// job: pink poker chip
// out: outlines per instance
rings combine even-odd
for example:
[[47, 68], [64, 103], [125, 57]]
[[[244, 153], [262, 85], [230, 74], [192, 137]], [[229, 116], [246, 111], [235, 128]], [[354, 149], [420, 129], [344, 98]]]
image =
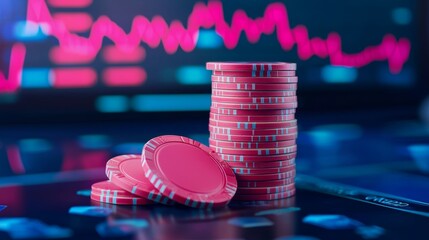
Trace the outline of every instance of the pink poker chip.
[[142, 154], [142, 164], [145, 175], [153, 185], [157, 189], [166, 197], [184, 205], [197, 208], [211, 208], [224, 206], [230, 202], [237, 189], [237, 181], [234, 173], [227, 163], [220, 158], [215, 152], [208, 147], [194, 140], [180, 136], [167, 135], [154, 138], [145, 144]]
[[151, 200], [155, 202], [166, 204], [172, 204], [171, 200], [165, 197], [150, 183], [148, 179], [144, 177], [144, 173], [141, 164], [141, 155], [122, 155], [113, 158], [108, 161], [106, 165], [106, 174], [109, 179], [116, 185], [121, 188], [131, 193], [144, 198]]
[[263, 71], [261, 72], [268, 71], [277, 71], [296, 70], [297, 66], [297, 63], [279, 62], [207, 62], [205, 67], [209, 70], [232, 71]]

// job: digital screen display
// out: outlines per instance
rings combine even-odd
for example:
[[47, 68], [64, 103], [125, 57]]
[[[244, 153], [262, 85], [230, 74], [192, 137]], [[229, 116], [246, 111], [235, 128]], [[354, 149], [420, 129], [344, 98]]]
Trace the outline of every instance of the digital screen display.
[[[301, 90], [328, 89], [346, 85], [351, 89], [394, 88], [411, 88], [415, 86], [417, 71], [416, 52], [420, 50], [417, 41], [417, 1], [396, 0], [324, 1], [311, 0], [299, 1], [198, 1], [86, 0], [1, 0], [0, 5], [0, 109], [31, 104], [23, 96], [34, 93], [49, 106], [49, 100], [65, 91], [69, 94], [91, 96], [89, 105], [96, 111], [103, 112], [193, 110], [208, 110], [210, 102], [210, 71], [205, 71], [205, 61], [286, 61], [298, 63], [299, 86]], [[167, 108], [161, 102], [171, 100], [184, 103], [187, 107]]]

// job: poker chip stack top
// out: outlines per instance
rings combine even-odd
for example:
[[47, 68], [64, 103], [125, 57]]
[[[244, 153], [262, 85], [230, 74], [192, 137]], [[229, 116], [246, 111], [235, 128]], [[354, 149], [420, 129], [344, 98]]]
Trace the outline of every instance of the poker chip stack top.
[[209, 124], [210, 137], [209, 142], [212, 149], [234, 169], [238, 183], [238, 187], [234, 200], [247, 200], [252, 201], [281, 199], [295, 195], [294, 177], [296, 172], [295, 167], [297, 128], [297, 121], [295, 117], [295, 111], [297, 107], [297, 99], [296, 94], [298, 78], [295, 73], [296, 63], [275, 62], [271, 63], [259, 62], [208, 62], [206, 66], [208, 70], [212, 70], [212, 101]]

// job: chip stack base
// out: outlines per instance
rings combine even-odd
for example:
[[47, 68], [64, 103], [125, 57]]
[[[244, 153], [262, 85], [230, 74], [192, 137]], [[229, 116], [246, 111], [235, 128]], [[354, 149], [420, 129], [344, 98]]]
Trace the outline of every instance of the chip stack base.
[[297, 104], [296, 92], [298, 79], [295, 72], [296, 68], [296, 63], [274, 62], [208, 62], [205, 67], [212, 72], [212, 101], [209, 124], [210, 137], [209, 141], [210, 147], [218, 153], [220, 157], [231, 166], [236, 175], [238, 183], [238, 189], [233, 200], [252, 201], [261, 201], [283, 199], [295, 195], [295, 186], [294, 182], [296, 171], [295, 167], [297, 128], [297, 122], [295, 115]]

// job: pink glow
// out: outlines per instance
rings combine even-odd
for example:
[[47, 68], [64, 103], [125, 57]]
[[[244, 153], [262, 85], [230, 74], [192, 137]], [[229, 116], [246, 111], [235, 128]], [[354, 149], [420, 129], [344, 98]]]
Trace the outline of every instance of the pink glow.
[[56, 88], [82, 88], [80, 87], [86, 88], [95, 85], [97, 79], [97, 75], [95, 71], [91, 68], [57, 68], [53, 70], [53, 86]]
[[70, 8], [82, 8], [87, 7], [92, 4], [92, 0], [48, 0], [49, 5], [53, 7]]
[[20, 43], [17, 43], [12, 46], [11, 53], [9, 69], [9, 77], [7, 77], [2, 73], [0, 71], [0, 93], [6, 93], [15, 92], [19, 88], [20, 84], [22, 71], [25, 59], [26, 49], [24, 45]]
[[89, 55], [83, 52], [78, 52], [69, 50], [55, 46], [50, 49], [49, 56], [51, 61], [56, 64], [86, 64], [90, 63], [94, 60], [95, 56], [91, 54]]
[[267, 35], [275, 34], [282, 48], [287, 52], [296, 44], [299, 58], [305, 60], [313, 56], [330, 59], [331, 64], [336, 65], [355, 67], [361, 67], [376, 61], [388, 61], [391, 72], [396, 73], [400, 72], [409, 55], [411, 46], [409, 40], [404, 38], [397, 39], [391, 34], [386, 34], [379, 45], [367, 47], [358, 53], [350, 54], [343, 52], [341, 38], [338, 33], [333, 32], [328, 35], [327, 39], [316, 38], [310, 38], [306, 27], [301, 25], [291, 28], [289, 24], [287, 9], [282, 3], [273, 3], [267, 6], [263, 17], [252, 19], [242, 10], [235, 11], [230, 25], [225, 21], [222, 3], [218, 1], [211, 1], [207, 4], [201, 3], [196, 4], [188, 19], [188, 25], [186, 29], [180, 21], [172, 21], [170, 25], [160, 16], [156, 16], [150, 20], [143, 16], [136, 16], [133, 21], [130, 32], [127, 33], [107, 16], [101, 16], [94, 22], [88, 38], [71, 33], [54, 21], [44, 1], [40, 0], [29, 0], [27, 16], [27, 20], [39, 23], [47, 23], [51, 28], [50, 34], [59, 40], [61, 47], [81, 51], [86, 51], [96, 55], [102, 46], [102, 39], [106, 37], [112, 40], [120, 48], [136, 48], [142, 41], [152, 48], [157, 48], [161, 43], [168, 54], [174, 54], [180, 46], [184, 51], [189, 52], [195, 49], [197, 39], [195, 38], [200, 28], [215, 28], [216, 32], [222, 37], [227, 48], [232, 49], [237, 46], [241, 33], [245, 34], [249, 42], [256, 43], [260, 38], [262, 34]]
[[72, 13], [57, 13], [53, 15], [53, 19], [56, 21], [61, 22], [64, 24], [68, 31], [73, 32], [84, 32], [88, 31], [91, 27], [93, 23], [93, 21], [92, 17], [88, 13], [78, 12], [74, 12]]
[[136, 47], [131, 49], [121, 49], [115, 46], [107, 46], [103, 48], [103, 57], [106, 62], [111, 63], [137, 63], [142, 61], [145, 57], [145, 49], [139, 46]]
[[12, 170], [15, 174], [23, 174], [25, 173], [25, 169], [22, 161], [18, 146], [14, 145], [12, 145], [7, 147], [7, 154], [9, 163]]
[[[160, 16], [155, 16], [150, 20], [143, 16], [136, 16], [132, 23], [131, 30], [127, 33], [107, 16], [101, 16], [93, 23], [88, 37], [80, 36], [71, 32], [60, 22], [54, 20], [44, 0], [28, 0], [27, 20], [46, 26], [46, 33], [56, 38], [59, 42], [59, 47], [65, 51], [83, 52], [90, 56], [95, 57], [102, 47], [103, 38], [110, 38], [119, 49], [136, 49], [142, 42], [154, 49], [161, 44], [167, 53], [174, 54], [180, 48], [186, 52], [192, 52], [196, 45], [198, 31], [202, 28], [214, 28], [221, 38], [228, 49], [234, 49], [237, 45], [240, 37], [243, 32], [250, 43], [257, 43], [262, 35], [271, 35], [275, 34], [281, 47], [286, 51], [290, 50], [296, 45], [298, 55], [300, 59], [306, 60], [314, 56], [321, 58], [328, 58], [331, 64], [336, 65], [354, 67], [362, 67], [377, 61], [387, 61], [391, 72], [398, 73], [402, 70], [404, 64], [408, 60], [411, 48], [410, 40], [403, 38], [396, 39], [392, 34], [386, 34], [378, 45], [369, 46], [357, 53], [345, 53], [342, 48], [342, 40], [339, 34], [335, 32], [330, 32], [325, 40], [319, 37], [310, 38], [307, 27], [299, 24], [293, 28], [289, 25], [287, 9], [282, 3], [273, 3], [268, 5], [262, 17], [254, 19], [250, 18], [243, 10], [237, 10], [233, 13], [231, 25], [225, 21], [222, 3], [218, 1], [210, 1], [206, 3], [196, 3], [188, 19], [186, 29], [180, 21], [173, 21], [169, 24]], [[12, 50], [9, 74], [9, 81], [0, 73], [0, 92], [15, 92], [19, 86], [19, 79], [25, 56], [25, 47], [18, 43]], [[87, 6], [93, 2], [88, 0], [48, 0], [52, 6]]]
[[116, 87], [121, 86], [125, 87], [136, 86], [143, 84], [147, 76], [146, 72], [143, 68], [139, 67], [110, 67], [103, 70], [102, 77], [106, 85]]

